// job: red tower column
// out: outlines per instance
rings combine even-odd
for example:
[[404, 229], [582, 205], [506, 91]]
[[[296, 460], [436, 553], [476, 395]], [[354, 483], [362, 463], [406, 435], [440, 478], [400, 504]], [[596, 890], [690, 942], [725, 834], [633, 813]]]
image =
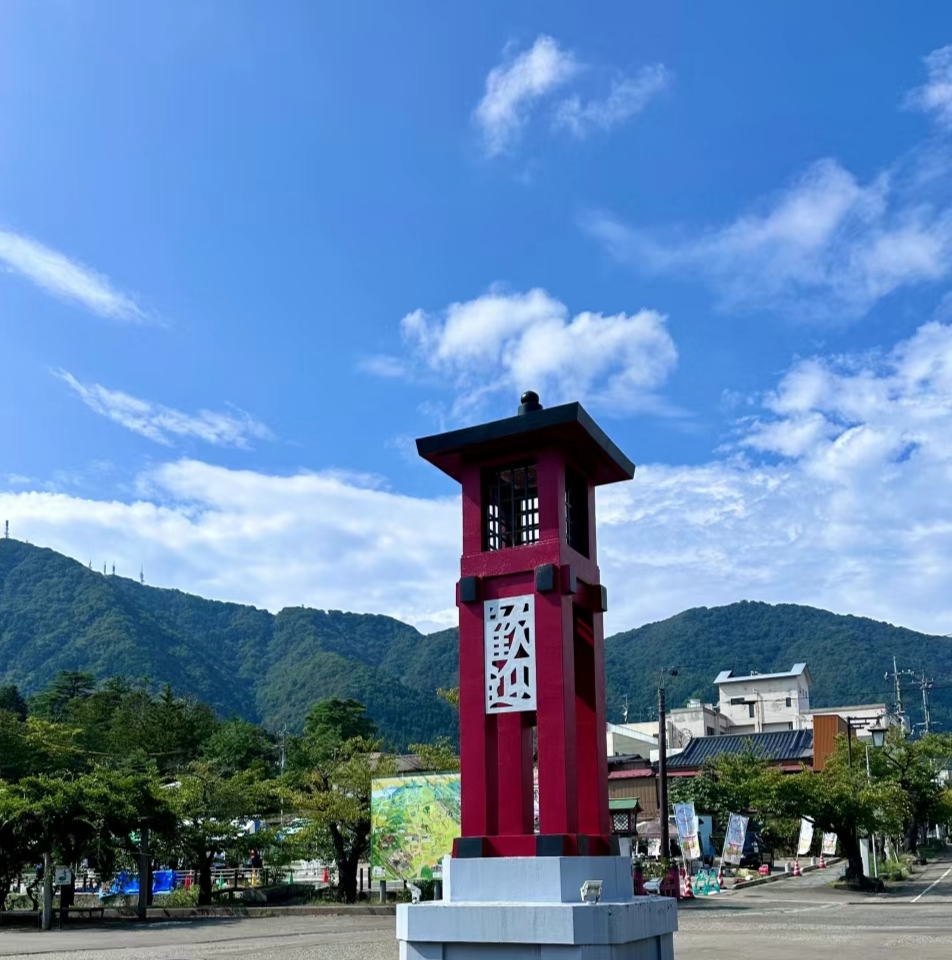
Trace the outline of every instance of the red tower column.
[[[460, 748], [462, 775], [462, 834], [453, 851], [457, 857], [604, 854], [611, 852], [607, 789], [606, 720], [602, 615], [606, 602], [596, 562], [594, 486], [632, 478], [635, 468], [577, 403], [544, 410], [532, 393], [524, 395], [519, 416], [416, 441], [420, 454], [462, 484], [463, 550], [457, 600], [460, 613]], [[538, 833], [534, 821], [533, 768], [538, 768]]]

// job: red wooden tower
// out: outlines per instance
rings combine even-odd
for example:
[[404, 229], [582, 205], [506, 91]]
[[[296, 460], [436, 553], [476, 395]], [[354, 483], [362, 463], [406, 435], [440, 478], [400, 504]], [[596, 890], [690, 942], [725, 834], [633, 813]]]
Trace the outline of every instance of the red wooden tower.
[[[633, 478], [635, 467], [577, 402], [543, 410], [535, 393], [524, 393], [518, 416], [417, 440], [419, 454], [462, 484], [463, 548], [457, 599], [460, 622], [460, 742], [462, 777], [462, 834], [454, 848], [454, 857], [607, 855], [612, 852], [607, 791], [603, 617], [607, 604], [597, 565], [594, 487]], [[534, 748], [537, 752], [539, 803], [538, 834], [534, 822], [533, 772]]]

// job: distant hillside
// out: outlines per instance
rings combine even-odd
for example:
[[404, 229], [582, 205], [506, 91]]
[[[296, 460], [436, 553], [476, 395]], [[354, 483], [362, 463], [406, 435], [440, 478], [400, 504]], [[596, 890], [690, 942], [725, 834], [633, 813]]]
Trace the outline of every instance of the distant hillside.
[[[656, 680], [659, 667], [679, 666], [679, 676], [668, 681], [668, 703], [673, 707], [683, 706], [688, 697], [717, 698], [712, 681], [721, 670], [772, 672], [789, 670], [795, 662], [808, 662], [814, 682], [811, 700], [813, 707], [894, 701], [893, 685], [884, 679], [895, 654], [900, 669], [924, 670], [938, 682], [931, 698], [933, 720], [940, 722], [943, 730], [952, 730], [952, 638], [927, 635], [866, 618], [840, 615], [802, 605], [743, 602], [722, 607], [690, 609], [663, 621], [612, 636], [606, 640], [606, 668], [610, 719], [620, 720], [623, 697], [627, 694], [631, 721], [657, 717]], [[922, 694], [906, 680], [904, 684], [904, 706], [914, 722], [922, 721]]]
[[[435, 695], [436, 689], [458, 683], [457, 631], [453, 629], [427, 636], [391, 617], [289, 607], [276, 615], [249, 606], [223, 603], [95, 572], [60, 554], [13, 540], [0, 540], [0, 683], [13, 682], [29, 695], [65, 669], [90, 671], [99, 676], [147, 677], [207, 702], [225, 716], [234, 714], [275, 727], [296, 727], [314, 701], [331, 695], [360, 699], [394, 748], [458, 732], [456, 712]], [[681, 707], [688, 697], [715, 698], [714, 678], [721, 670], [770, 672], [789, 669], [796, 661], [807, 661], [814, 679], [813, 702], [816, 706], [892, 701], [891, 685], [883, 679], [896, 654], [900, 668], [924, 669], [938, 682], [933, 694], [933, 719], [952, 731], [952, 641], [863, 618], [837, 615], [805, 606], [744, 602], [717, 608], [696, 608], [605, 640], [609, 719], [619, 721], [624, 695], [628, 696], [630, 720], [656, 718], [656, 678], [661, 665], [677, 665], [681, 674], [669, 683], [668, 704]], [[921, 693], [907, 684], [905, 700], [914, 721], [921, 720]]]
[[144, 586], [133, 580], [99, 574], [60, 554], [12, 540], [0, 540], [0, 682], [15, 682], [26, 695], [44, 686], [61, 670], [88, 670], [100, 678], [117, 675], [171, 683], [178, 693], [194, 695], [226, 716], [234, 714], [277, 728], [287, 722], [293, 729], [316, 700], [333, 695], [359, 698], [395, 749], [440, 735], [457, 736], [456, 712], [435, 695], [436, 687], [455, 685], [456, 643], [444, 633], [426, 637], [413, 628], [389, 617], [289, 608], [276, 615], [248, 606], [212, 601], [178, 591]]

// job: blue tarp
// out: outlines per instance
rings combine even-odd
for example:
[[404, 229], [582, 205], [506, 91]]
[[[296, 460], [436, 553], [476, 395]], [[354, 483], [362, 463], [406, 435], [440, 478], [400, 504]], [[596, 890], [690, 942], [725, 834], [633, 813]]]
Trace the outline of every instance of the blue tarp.
[[[139, 880], [138, 875], [131, 875], [123, 870], [118, 874], [109, 887], [103, 886], [98, 895], [101, 899], [117, 895], [139, 895]], [[175, 887], [174, 870], [159, 870], [153, 872], [152, 883], [152, 895], [171, 893]]]

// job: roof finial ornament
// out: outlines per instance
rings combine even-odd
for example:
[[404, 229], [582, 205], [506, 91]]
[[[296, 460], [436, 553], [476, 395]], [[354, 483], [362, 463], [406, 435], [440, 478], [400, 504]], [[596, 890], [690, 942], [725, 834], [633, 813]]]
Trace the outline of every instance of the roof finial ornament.
[[518, 409], [518, 414], [522, 415], [544, 409], [539, 401], [539, 395], [534, 391], [529, 390], [522, 394], [521, 399], [521, 403]]

